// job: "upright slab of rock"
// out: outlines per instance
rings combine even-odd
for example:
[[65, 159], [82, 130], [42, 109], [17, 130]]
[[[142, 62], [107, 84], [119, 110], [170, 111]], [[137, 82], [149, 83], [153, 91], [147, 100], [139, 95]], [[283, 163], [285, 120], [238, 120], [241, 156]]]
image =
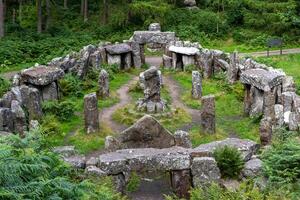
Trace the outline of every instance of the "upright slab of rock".
[[213, 95], [210, 95], [202, 97], [201, 102], [202, 100], [201, 117], [201, 126], [203, 131], [207, 133], [211, 133], [211, 134], [215, 133], [215, 128], [216, 130], [215, 123], [215, 96]]
[[157, 113], [162, 112], [165, 110], [166, 106], [165, 102], [161, 99], [160, 92], [162, 80], [161, 82], [161, 72], [154, 66], [149, 69], [145, 71], [140, 74], [140, 83], [143, 87], [144, 91], [144, 97], [143, 99], [139, 99], [136, 104], [139, 111], [145, 111], [149, 113]]
[[109, 96], [109, 74], [105, 71], [107, 70], [102, 69], [99, 75], [98, 82], [99, 89], [98, 90], [98, 98], [104, 98]]
[[13, 117], [14, 125], [14, 130], [17, 134], [18, 132], [20, 136], [24, 136], [25, 131], [27, 131], [26, 118], [25, 113], [22, 108], [19, 102], [15, 100], [13, 100], [11, 104], [11, 109]]
[[238, 79], [239, 63], [239, 59], [238, 54], [237, 52], [233, 52], [235, 53], [231, 54], [230, 59], [229, 68], [227, 70], [227, 74], [229, 83], [233, 83], [237, 81]]
[[198, 99], [202, 97], [202, 79], [201, 74], [197, 71], [193, 71], [192, 74], [192, 96], [194, 99]]
[[268, 145], [271, 143], [272, 135], [272, 124], [271, 120], [267, 118], [263, 118], [260, 123], [260, 129], [259, 127], [260, 135], [260, 139], [261, 143], [263, 146]]
[[84, 115], [85, 125], [85, 129], [88, 134], [97, 132], [99, 129], [99, 115], [98, 106], [98, 102], [97, 98], [96, 93], [92, 93], [84, 96]]

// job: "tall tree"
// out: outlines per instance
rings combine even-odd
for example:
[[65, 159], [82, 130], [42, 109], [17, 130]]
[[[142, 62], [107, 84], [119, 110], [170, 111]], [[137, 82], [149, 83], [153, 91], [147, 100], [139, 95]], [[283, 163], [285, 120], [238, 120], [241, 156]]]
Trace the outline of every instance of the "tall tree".
[[81, 7], [80, 14], [83, 15], [84, 15], [84, 8], [85, 0], [81, 0]]
[[109, 9], [108, 4], [108, 0], [103, 0], [104, 9], [103, 14], [103, 23], [106, 24], [108, 23], [108, 14], [109, 10], [107, 9]]
[[88, 0], [84, 0], [84, 21], [85, 23], [88, 19]]
[[37, 32], [40, 33], [42, 32], [42, 0], [36, 0], [37, 17]]
[[22, 12], [23, 8], [22, 10], [23, 6], [23, 0], [19, 0], [19, 12], [18, 10], [19, 16], [19, 23], [23, 22], [22, 21]]
[[46, 21], [46, 25], [45, 30], [48, 30], [49, 27], [51, 22], [51, 4], [50, 0], [46, 0], [46, 15], [47, 13]]
[[68, 9], [68, 1], [66, 0], [64, 0], [64, 9]]
[[0, 0], [0, 38], [4, 37], [4, 4], [3, 0]]

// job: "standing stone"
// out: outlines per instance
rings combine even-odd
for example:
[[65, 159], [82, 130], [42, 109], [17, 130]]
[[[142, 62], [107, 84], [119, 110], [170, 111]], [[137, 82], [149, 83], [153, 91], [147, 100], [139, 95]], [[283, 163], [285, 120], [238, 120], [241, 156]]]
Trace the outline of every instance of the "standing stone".
[[22, 102], [26, 109], [27, 109], [29, 117], [29, 121], [32, 120], [40, 120], [43, 114], [42, 109], [42, 103], [41, 95], [38, 89], [29, 87], [24, 85], [23, 84], [20, 88], [21, 93], [22, 97]]
[[13, 132], [13, 115], [10, 109], [8, 108], [0, 108], [0, 131], [11, 132]]
[[275, 116], [275, 126], [278, 127], [278, 128], [283, 126], [284, 124], [284, 117], [283, 106], [280, 104], [275, 104], [274, 108]]
[[264, 94], [265, 93], [261, 90], [260, 90], [253, 86], [251, 86], [250, 93], [251, 103], [249, 115], [251, 117], [253, 117], [263, 113]]
[[191, 140], [189, 136], [189, 133], [181, 130], [179, 130], [174, 133], [175, 142], [176, 146], [180, 146], [186, 148], [192, 148], [192, 144]]
[[275, 104], [275, 97], [273, 93], [269, 91], [268, 92], [264, 92], [264, 106], [263, 104], [264, 110], [264, 117], [269, 118], [273, 123], [275, 120], [275, 112], [274, 108]]
[[193, 71], [192, 74], [192, 96], [194, 99], [198, 99], [202, 97], [202, 79], [201, 74], [197, 71]]
[[272, 125], [271, 121], [267, 118], [263, 118], [260, 123], [260, 129], [259, 127], [260, 135], [260, 140], [262, 145], [265, 146], [270, 144], [271, 143], [272, 135]]
[[123, 194], [125, 193], [126, 185], [125, 175], [123, 173], [119, 173], [121, 174], [115, 175], [113, 176], [113, 180], [115, 184], [116, 191], [121, 192], [119, 193]]
[[191, 187], [191, 181], [190, 170], [176, 170], [172, 171], [171, 172], [171, 184], [175, 194], [180, 198], [189, 199], [190, 196], [189, 191]]
[[115, 55], [107, 54], [108, 64], [111, 65], [117, 65], [120, 69], [121, 67], [121, 55], [117, 55], [117, 54]]
[[227, 70], [228, 75], [228, 79], [229, 83], [233, 83], [237, 81], [238, 79], [239, 62], [239, 59], [238, 54], [239, 53], [235, 52], [234, 53], [230, 55], [230, 61], [228, 71]]
[[98, 103], [96, 93], [92, 93], [84, 96], [84, 110], [85, 128], [87, 133], [94, 133], [98, 131], [99, 129], [99, 120]]
[[132, 58], [131, 54], [133, 53], [129, 52], [131, 53], [126, 53], [124, 56], [124, 67], [125, 71], [126, 69], [130, 69], [132, 66]]
[[43, 101], [54, 100], [58, 100], [59, 96], [58, 98], [58, 87], [56, 82], [52, 82], [52, 83], [44, 87], [42, 93]]
[[201, 125], [203, 132], [207, 133], [211, 133], [211, 134], [215, 133], [215, 128], [216, 130], [215, 123], [215, 96], [213, 95], [203, 96], [202, 98], [201, 119]]
[[18, 133], [19, 135], [23, 137], [26, 130], [27, 130], [26, 121], [26, 117], [24, 112], [19, 102], [15, 100], [13, 100], [11, 104], [11, 111], [13, 116], [14, 128], [14, 132]]
[[282, 80], [282, 91], [285, 92], [296, 92], [296, 86], [292, 76], [285, 76]]
[[140, 68], [142, 65], [141, 51], [139, 43], [135, 42], [132, 42], [131, 44], [133, 56], [133, 63], [136, 68]]
[[166, 55], [163, 55], [163, 66], [167, 69], [171, 69], [172, 67], [172, 58]]
[[140, 98], [136, 103], [137, 109], [140, 111], [146, 111], [149, 113], [153, 113], [157, 112], [158, 113], [164, 111], [166, 106], [165, 102], [161, 99], [160, 93], [162, 82], [162, 78], [161, 73], [156, 67], [152, 66], [152, 67], [145, 71], [141, 73], [139, 77], [140, 79], [140, 84], [144, 90], [144, 98]]
[[191, 172], [193, 179], [193, 186], [196, 187], [202, 187], [203, 185], [207, 185], [213, 182], [219, 182], [221, 177], [220, 171], [218, 167], [217, 168], [217, 163], [214, 158], [210, 157], [198, 157], [193, 159], [191, 168]]
[[161, 31], [161, 27], [159, 23], [153, 23], [149, 25], [149, 31]]
[[295, 94], [294, 92], [285, 92], [283, 93], [282, 94], [282, 102], [284, 110], [284, 113], [288, 111], [292, 111], [292, 107], [293, 101]]
[[109, 96], [109, 74], [105, 71], [107, 70], [102, 69], [99, 75], [98, 82], [99, 87], [98, 94], [98, 98], [104, 98]]
[[213, 74], [213, 65], [212, 67], [213, 59], [213, 55], [211, 51], [207, 49], [206, 49], [201, 53], [201, 57], [200, 60], [202, 61], [200, 61], [202, 65], [204, 78], [211, 78]]
[[295, 112], [291, 112], [289, 116], [289, 130], [292, 131], [297, 131], [299, 130], [300, 120], [300, 114]]

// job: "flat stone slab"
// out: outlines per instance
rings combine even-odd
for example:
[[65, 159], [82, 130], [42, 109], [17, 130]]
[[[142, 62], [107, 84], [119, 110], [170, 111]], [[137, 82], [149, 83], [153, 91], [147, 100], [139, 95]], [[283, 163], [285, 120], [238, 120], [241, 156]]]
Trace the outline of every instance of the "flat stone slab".
[[165, 44], [175, 40], [175, 32], [166, 32], [148, 31], [135, 31], [133, 35], [133, 41], [139, 43], [139, 44], [154, 43]]
[[217, 141], [206, 144], [203, 144], [195, 148], [190, 150], [192, 158], [193, 157], [201, 157], [208, 156], [212, 157], [213, 155], [214, 150], [219, 147], [228, 146], [237, 148], [241, 153], [244, 160], [247, 161], [251, 159], [252, 155], [254, 155], [257, 151], [259, 149], [259, 145], [251, 140], [247, 140], [235, 138], [228, 138], [226, 139], [221, 141]]
[[191, 164], [190, 157], [188, 149], [180, 147], [170, 147], [172, 148], [159, 149], [151, 148], [129, 149], [119, 150], [115, 152], [104, 154], [99, 156], [99, 160], [97, 164], [97, 167], [108, 174], [118, 174], [122, 172], [132, 171], [155, 170], [159, 171], [162, 170], [178, 170], [189, 169]]
[[122, 43], [123, 44], [118, 44], [106, 46], [105, 48], [108, 53], [112, 55], [119, 54], [128, 53], [132, 51], [132, 49], [128, 44]]
[[240, 80], [243, 84], [247, 84], [255, 87], [261, 90], [265, 91], [269, 91], [274, 87], [282, 83], [282, 81], [284, 77], [284, 73], [277, 70], [254, 69], [253, 69], [251, 69], [244, 71], [241, 75]]
[[63, 77], [65, 75], [64, 74], [63, 70], [57, 67], [49, 67], [41, 65], [42, 66], [33, 67], [21, 71], [21, 78], [22, 82], [27, 83], [28, 83], [39, 86], [43, 86], [48, 85], [53, 82]]
[[169, 47], [169, 51], [185, 55], [192, 56], [196, 55], [199, 51], [200, 53], [199, 49], [198, 49], [194, 47], [178, 47], [173, 45]]

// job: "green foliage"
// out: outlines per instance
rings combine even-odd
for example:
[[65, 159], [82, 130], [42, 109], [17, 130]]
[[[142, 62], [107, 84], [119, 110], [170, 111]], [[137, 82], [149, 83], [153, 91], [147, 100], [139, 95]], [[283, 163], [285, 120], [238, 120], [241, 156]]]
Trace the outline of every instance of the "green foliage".
[[279, 142], [275, 144], [269, 149], [263, 153], [264, 171], [265, 174], [274, 185], [283, 185], [289, 183], [294, 183], [299, 181], [300, 173], [300, 145], [299, 138], [295, 138], [291, 137], [293, 138], [286, 139], [286, 141]]
[[5, 79], [0, 77], [0, 96], [2, 97], [4, 93], [8, 91], [9, 90], [11, 86], [10, 82]]
[[235, 148], [227, 146], [225, 146], [223, 147], [217, 148], [213, 153], [216, 160], [218, 166], [220, 170], [223, 177], [236, 178], [237, 178], [244, 166], [244, 162], [241, 156], [241, 153]]
[[126, 187], [126, 191], [130, 192], [134, 192], [139, 188], [141, 180], [137, 173], [136, 172], [132, 172], [129, 180]]
[[43, 135], [48, 136], [54, 136], [54, 135], [58, 136], [62, 136], [63, 133], [61, 127], [60, 128], [60, 123], [57, 119], [56, 116], [52, 115], [46, 115], [45, 117], [44, 115], [41, 125], [41, 131]]
[[68, 96], [80, 97], [83, 95], [82, 86], [82, 82], [78, 77], [73, 75], [70, 73], [69, 73], [65, 75], [64, 78], [59, 80], [59, 84], [60, 90], [63, 96], [67, 97]]
[[74, 114], [75, 109], [75, 105], [70, 101], [60, 101], [62, 102], [56, 101], [48, 101], [43, 103], [43, 109], [44, 113], [49, 114], [51, 114], [57, 116], [60, 121], [68, 121]]
[[55, 154], [49, 151], [44, 148], [44, 140], [37, 130], [37, 132], [27, 133], [25, 138], [22, 139], [14, 135], [0, 138], [0, 199], [62, 199], [83, 200], [81, 199], [118, 200], [123, 198], [112, 189], [111, 184], [107, 183], [95, 184], [88, 180], [81, 181], [79, 176], [70, 168]]

